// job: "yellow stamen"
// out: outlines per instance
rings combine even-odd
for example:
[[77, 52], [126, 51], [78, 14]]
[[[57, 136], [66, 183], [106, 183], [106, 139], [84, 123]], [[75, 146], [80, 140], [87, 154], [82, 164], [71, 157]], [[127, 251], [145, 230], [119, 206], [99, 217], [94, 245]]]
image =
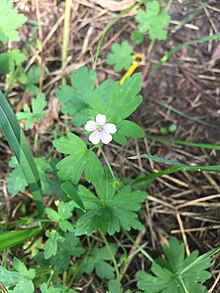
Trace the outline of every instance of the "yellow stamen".
[[133, 59], [133, 62], [131, 66], [127, 71], [122, 78], [121, 77], [120, 83], [123, 84], [125, 80], [128, 76], [131, 76], [136, 69], [141, 66], [144, 65], [145, 61], [144, 56], [144, 54], [140, 53], [136, 53], [132, 55]]

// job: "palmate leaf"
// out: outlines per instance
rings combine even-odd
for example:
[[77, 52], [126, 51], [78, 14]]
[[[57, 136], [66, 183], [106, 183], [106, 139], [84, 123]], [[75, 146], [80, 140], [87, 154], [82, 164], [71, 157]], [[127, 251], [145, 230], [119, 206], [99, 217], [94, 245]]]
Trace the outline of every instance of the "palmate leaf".
[[79, 238], [75, 236], [74, 232], [70, 232], [65, 234], [65, 240], [62, 242], [58, 242], [58, 247], [56, 255], [51, 258], [50, 258], [49, 262], [53, 267], [56, 273], [56, 274], [60, 274], [67, 270], [70, 264], [70, 260], [72, 256], [76, 257], [80, 257], [84, 252], [86, 250], [80, 246], [80, 242]]
[[[111, 256], [107, 247], [99, 248], [95, 247], [88, 256], [85, 256], [82, 262], [79, 267], [79, 272], [84, 273], [91, 275], [94, 270], [96, 271], [96, 275], [101, 279], [105, 279], [109, 280], [114, 278], [115, 277], [114, 273], [114, 269], [107, 261], [112, 260]], [[112, 251], [114, 255], [116, 251], [116, 246], [111, 245], [111, 251]]]
[[167, 31], [163, 28], [166, 28], [169, 24], [170, 19], [169, 15], [165, 12], [161, 11], [161, 9], [160, 4], [156, 1], [152, 1], [147, 4], [147, 6], [146, 11], [141, 10], [141, 9], [137, 11], [137, 15], [135, 18], [138, 23], [138, 31], [141, 33], [149, 32], [149, 36], [151, 40], [166, 40], [167, 38]]
[[16, 115], [18, 120], [20, 121], [24, 120], [25, 122], [25, 127], [28, 128], [32, 126], [36, 120], [45, 118], [46, 114], [44, 111], [43, 113], [43, 111], [47, 104], [46, 99], [44, 94], [40, 94], [35, 97], [37, 98], [32, 100], [32, 113], [28, 105], [25, 105], [23, 108], [23, 112], [18, 112]]
[[145, 192], [139, 191], [132, 191], [130, 186], [125, 186], [117, 192], [113, 187], [113, 182], [107, 169], [105, 169], [104, 175], [97, 177], [93, 184], [96, 190], [97, 196], [83, 186], [79, 186], [79, 194], [82, 200], [86, 210], [86, 213], [79, 218], [76, 225], [76, 235], [81, 235], [85, 234], [89, 235], [97, 228], [104, 232], [108, 232], [110, 236], [117, 232], [122, 228], [129, 231], [131, 228], [141, 230], [143, 227], [137, 218], [137, 212], [140, 208], [142, 202], [146, 199], [147, 195]]
[[75, 73], [70, 76], [72, 86], [67, 85], [63, 85], [56, 93], [57, 98], [62, 106], [61, 111], [65, 114], [67, 114], [71, 116], [74, 125], [79, 126], [85, 124], [89, 117], [88, 110], [90, 97], [95, 94], [105, 99], [106, 96], [113, 83], [110, 79], [104, 82], [96, 89], [95, 87], [97, 76], [94, 70], [89, 71], [87, 67], [80, 67]]
[[69, 231], [73, 231], [74, 229], [72, 224], [68, 221], [66, 220], [72, 217], [72, 211], [75, 205], [73, 201], [69, 201], [71, 202], [61, 202], [59, 205], [57, 213], [55, 210], [54, 210], [50, 208], [46, 208], [45, 211], [49, 218], [51, 220], [58, 223], [60, 229], [64, 231], [64, 232]]
[[33, 269], [27, 269], [24, 263], [23, 263], [18, 259], [15, 257], [13, 260], [13, 266], [15, 270], [16, 271], [9, 271], [0, 265], [0, 282], [7, 288], [5, 289], [11, 290], [8, 292], [18, 293], [22, 293], [20, 292], [26, 293], [30, 293], [34, 292], [34, 286], [32, 281], [35, 277], [35, 270]]
[[70, 155], [59, 162], [56, 166], [59, 171], [58, 174], [60, 178], [67, 181], [71, 181], [73, 184], [77, 184], [81, 177], [83, 172], [85, 172], [85, 175], [88, 182], [93, 182], [96, 178], [96, 176], [100, 177], [103, 172], [102, 166], [99, 160], [93, 151], [87, 149], [86, 144], [76, 135], [72, 133], [68, 133], [66, 137], [62, 137], [58, 139], [53, 142], [54, 145], [58, 151], [64, 154]]
[[111, 48], [112, 52], [113, 53], [109, 53], [107, 57], [107, 63], [110, 65], [114, 65], [114, 70], [117, 72], [119, 72], [123, 70], [128, 70], [132, 63], [133, 59], [132, 55], [133, 51], [133, 47], [126, 41], [123, 41], [121, 45], [116, 43], [113, 44]]
[[220, 250], [219, 248], [213, 250], [199, 257], [198, 256], [198, 251], [193, 251], [190, 255], [185, 258], [184, 245], [179, 243], [176, 238], [171, 238], [168, 245], [163, 246], [163, 250], [165, 255], [165, 259], [160, 258], [155, 261], [152, 265], [151, 269], [154, 276], [144, 271], [139, 271], [136, 275], [137, 282], [138, 288], [143, 290], [145, 293], [152, 292], [150, 293], [169, 292], [184, 293], [189, 292], [202, 293], [209, 292], [203, 284], [203, 283], [212, 276], [207, 270], [211, 265], [211, 256], [215, 253]]
[[20, 27], [26, 22], [27, 18], [22, 14], [18, 14], [17, 10], [13, 8], [13, 5], [11, 1], [7, 0], [1, 0], [0, 19], [0, 41], [1, 41], [5, 44], [8, 40], [15, 41], [19, 41], [19, 36], [17, 30]]
[[136, 73], [131, 77], [127, 77], [122, 85], [118, 82], [115, 82], [112, 86], [108, 96], [105, 100], [97, 96], [92, 96], [89, 103], [91, 108], [90, 115], [91, 117], [95, 118], [97, 114], [104, 114], [107, 118], [107, 122], [115, 124], [117, 128], [117, 132], [113, 135], [113, 139], [120, 144], [125, 145], [126, 143], [126, 137], [137, 138], [143, 137], [144, 133], [142, 129], [136, 124], [132, 122], [125, 119], [131, 115], [137, 108], [141, 104], [142, 100], [142, 96], [138, 95], [141, 89], [142, 81], [142, 77], [140, 73]]
[[26, 56], [17, 49], [14, 49], [7, 52], [1, 53], [0, 56], [0, 72], [2, 72], [5, 74], [11, 74], [14, 72], [15, 68], [15, 66], [19, 66], [23, 62], [26, 60]]
[[[24, 192], [28, 185], [27, 181], [17, 160], [15, 157], [12, 157], [10, 162], [9, 163], [9, 167], [14, 168], [11, 172], [7, 178], [7, 188], [9, 193], [12, 194], [16, 194], [19, 192]], [[47, 172], [51, 171], [51, 166], [42, 158], [35, 158], [34, 160], [38, 171], [41, 183], [42, 189], [42, 191], [45, 195], [47, 192], [49, 187], [49, 183], [48, 179]]]

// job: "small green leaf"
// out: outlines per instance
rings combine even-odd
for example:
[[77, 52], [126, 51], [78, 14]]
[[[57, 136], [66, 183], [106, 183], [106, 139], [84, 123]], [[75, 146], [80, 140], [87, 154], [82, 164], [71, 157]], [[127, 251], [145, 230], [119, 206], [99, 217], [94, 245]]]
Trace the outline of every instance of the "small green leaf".
[[142, 43], [144, 38], [144, 33], [138, 32], [139, 31], [135, 32], [131, 35], [131, 38], [137, 45]]
[[23, 108], [23, 112], [19, 112], [16, 114], [17, 118], [19, 121], [24, 120], [26, 120], [25, 125], [26, 128], [28, 128], [33, 125], [33, 124], [36, 120], [45, 118], [46, 114], [43, 111], [47, 104], [46, 99], [44, 94], [41, 94], [36, 97], [37, 98], [32, 100], [32, 108], [33, 112], [32, 113], [30, 109], [26, 104]]
[[117, 126], [121, 133], [127, 137], [135, 138], [139, 138], [144, 137], [144, 132], [141, 127], [136, 124], [135, 123], [128, 120], [122, 120]]
[[56, 274], [60, 274], [67, 270], [70, 265], [70, 260], [72, 256], [76, 257], [80, 257], [84, 252], [85, 250], [81, 246], [79, 238], [75, 236], [76, 235], [72, 232], [68, 232], [70, 233], [65, 233], [64, 241], [62, 242], [58, 242], [58, 247], [56, 255], [50, 258], [49, 263], [53, 266], [56, 273]]
[[114, 70], [117, 72], [119, 72], [123, 70], [128, 70], [132, 63], [133, 59], [132, 55], [133, 51], [133, 47], [126, 41], [123, 41], [121, 45], [120, 45], [116, 43], [113, 44], [111, 49], [112, 51], [112, 53], [108, 54], [107, 59], [107, 63], [110, 65], [114, 65]]
[[[34, 269], [30, 269], [28, 270], [25, 265], [25, 264], [15, 257], [13, 260], [13, 268], [17, 271], [9, 271], [0, 265], [0, 282], [5, 286], [7, 290], [11, 290], [7, 292], [22, 293], [33, 293], [34, 291], [34, 286], [32, 281], [35, 277], [35, 271]], [[13, 291], [11, 291], [12, 289], [13, 287]]]
[[61, 109], [63, 113], [72, 116], [72, 120], [74, 125], [79, 126], [85, 124], [88, 119], [88, 112], [89, 100], [92, 94], [94, 94], [95, 88], [96, 78], [96, 73], [93, 69], [89, 71], [87, 67], [81, 67], [74, 73], [70, 76], [71, 80], [72, 86], [67, 85], [63, 85], [60, 90], [56, 91], [56, 95], [62, 107]]
[[61, 187], [63, 190], [68, 196], [70, 198], [73, 200], [77, 207], [81, 208], [84, 212], [85, 210], [85, 208], [81, 199], [76, 189], [73, 184], [69, 181], [67, 181], [61, 185]]
[[154, 39], [162, 40], [166, 40], [167, 38], [167, 32], [165, 29], [169, 24], [170, 18], [166, 11], [161, 11], [161, 9], [160, 4], [156, 1], [152, 1], [147, 4], [146, 12], [142, 10], [141, 9], [137, 11], [137, 15], [135, 18], [138, 23], [138, 29], [140, 33], [142, 33], [149, 32], [149, 36], [151, 40], [156, 40]]
[[4, 73], [5, 74], [11, 74], [14, 72], [15, 68], [15, 66], [19, 66], [20, 65], [27, 59], [26, 56], [17, 49], [15, 49], [7, 52], [3, 53], [0, 54], [0, 71]]
[[48, 238], [47, 242], [45, 244], [43, 250], [44, 248], [44, 257], [46, 260], [53, 256], [55, 256], [57, 253], [58, 242], [64, 242], [65, 240], [65, 238], [61, 237], [57, 231], [53, 230], [49, 231], [46, 231], [46, 235]]
[[18, 14], [17, 10], [13, 8], [13, 5], [11, 1], [5, 0], [1, 0], [0, 19], [0, 41], [2, 41], [5, 45], [8, 40], [13, 41], [19, 41], [19, 36], [17, 30], [19, 28], [26, 22], [27, 18], [22, 14]]

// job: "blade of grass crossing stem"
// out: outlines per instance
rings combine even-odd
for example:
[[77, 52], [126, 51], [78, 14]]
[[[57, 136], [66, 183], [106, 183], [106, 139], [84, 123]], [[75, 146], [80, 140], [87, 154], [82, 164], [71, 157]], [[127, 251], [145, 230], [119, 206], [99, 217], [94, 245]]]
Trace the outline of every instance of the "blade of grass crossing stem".
[[207, 42], [211, 41], [218, 40], [220, 39], [220, 34], [216, 34], [214, 35], [208, 36], [200, 38], [201, 39], [196, 39], [185, 42], [177, 46], [172, 49], [162, 57], [158, 63], [154, 66], [151, 72], [151, 74], [158, 70], [161, 66], [162, 65], [166, 62], [167, 62], [170, 57], [176, 52], [187, 46], [192, 45], [198, 44], [200, 43]]
[[193, 166], [187, 165], [174, 161], [162, 158], [162, 157], [155, 156], [146, 154], [139, 156], [130, 157], [130, 159], [147, 158], [152, 160], [156, 162], [163, 163], [175, 166], [161, 171], [144, 176], [135, 180], [133, 183], [134, 184], [145, 181], [147, 181], [155, 179], [155, 178], [181, 171], [195, 171], [202, 172], [200, 171], [209, 172], [213, 172], [220, 173], [220, 165], [210, 166]]
[[18, 245], [24, 242], [33, 237], [41, 231], [41, 228], [39, 227], [34, 227], [36, 228], [31, 228], [27, 229], [12, 231], [1, 232], [0, 235], [0, 250], [2, 250], [10, 248]]
[[124, 10], [120, 13], [107, 25], [103, 31], [103, 32], [97, 46], [96, 54], [95, 55], [95, 59], [93, 65], [93, 69], [96, 69], [96, 67], [99, 55], [101, 50], [101, 46], [105, 37], [108, 32], [117, 21], [125, 14], [131, 10], [135, 7], [141, 6], [143, 4], [151, 1], [153, 0], [146, 0], [139, 2]]
[[207, 127], [216, 129], [220, 129], [220, 126], [218, 126], [210, 124], [203, 120], [197, 118], [193, 116], [190, 116], [186, 114], [178, 109], [174, 108], [173, 106], [169, 105], [163, 101], [155, 98], [156, 97], [149, 97], [151, 96], [147, 97], [153, 102], [179, 115], [189, 120], [195, 121], [196, 122]]
[[2, 92], [0, 90], [0, 126], [2, 129], [15, 156], [17, 159], [26, 179], [30, 189], [33, 195], [39, 214], [42, 215], [44, 211], [42, 196], [41, 185], [39, 176], [34, 160], [33, 156], [24, 135], [22, 130], [17, 122], [16, 117], [8, 102]]
[[206, 149], [216, 150], [220, 150], [220, 145], [209, 144], [203, 143], [191, 142], [178, 140], [166, 138], [167, 137], [162, 137], [150, 135], [145, 135], [146, 138], [152, 140], [162, 142], [173, 144], [186, 146], [190, 147], [194, 147]]

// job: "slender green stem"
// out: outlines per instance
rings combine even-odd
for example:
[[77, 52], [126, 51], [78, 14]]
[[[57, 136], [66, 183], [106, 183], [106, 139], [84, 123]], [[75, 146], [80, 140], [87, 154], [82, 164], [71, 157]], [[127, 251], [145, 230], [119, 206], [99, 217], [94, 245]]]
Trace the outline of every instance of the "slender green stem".
[[114, 180], [115, 178], [115, 176], [109, 162], [104, 152], [101, 147], [100, 145], [100, 150], [102, 154], [109, 169], [113, 178]]
[[[72, 0], [66, 0], [65, 3], [64, 27], [63, 32], [63, 37], [62, 54], [62, 69], [66, 66], [67, 56], [68, 49], [69, 31], [70, 18], [71, 12], [71, 8]], [[66, 83], [65, 78], [62, 79], [62, 80], [63, 85], [64, 84]]]
[[139, 6], [149, 1], [150, 0], [146, 0], [139, 2], [124, 10], [119, 14], [108, 24], [104, 30], [97, 46], [96, 54], [95, 55], [95, 59], [93, 64], [93, 68], [96, 69], [97, 61], [100, 53], [101, 47], [102, 44], [105, 37], [107, 33], [118, 20], [125, 14], [131, 10], [135, 7]]
[[11, 76], [10, 76], [7, 90], [5, 92], [5, 96], [7, 97], [9, 92], [10, 92], [11, 89], [13, 85], [15, 79], [18, 73], [20, 67], [17, 67]]
[[112, 260], [113, 264], [115, 268], [116, 275], [117, 281], [117, 293], [121, 293], [121, 289], [120, 276], [119, 270], [117, 264], [117, 262], [114, 255], [108, 242], [105, 236], [101, 231], [100, 229], [99, 231], [104, 242], [108, 250]]
[[167, 11], [168, 12], [172, 3], [173, 0], [169, 0], [167, 5], [166, 6], [165, 11]]
[[190, 293], [186, 287], [184, 282], [181, 276], [179, 276], [180, 284], [182, 285], [182, 289], [183, 288], [185, 293]]
[[130, 241], [135, 245], [148, 260], [153, 263], [154, 261], [154, 260], [141, 246], [133, 240], [131, 236], [125, 231], [124, 232], [125, 234]]

